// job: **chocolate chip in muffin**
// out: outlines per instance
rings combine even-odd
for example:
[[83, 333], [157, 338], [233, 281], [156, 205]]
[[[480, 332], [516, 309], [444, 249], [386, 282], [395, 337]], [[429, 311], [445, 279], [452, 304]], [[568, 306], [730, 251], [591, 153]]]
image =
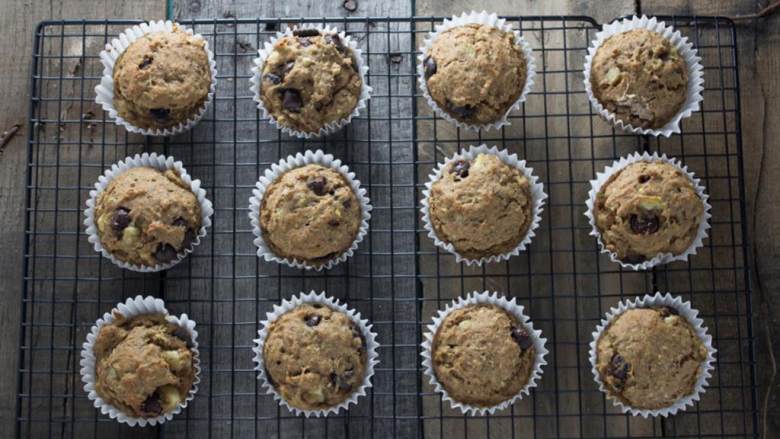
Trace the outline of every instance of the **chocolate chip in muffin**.
[[530, 348], [533, 344], [530, 335], [526, 329], [522, 328], [512, 327], [511, 330], [511, 336], [513, 339], [519, 346], [523, 350]]
[[152, 64], [153, 59], [151, 56], [145, 55], [143, 58], [142, 62], [138, 65], [138, 68], [142, 70], [146, 68], [150, 65]]
[[314, 314], [313, 315], [309, 315], [305, 317], [305, 322], [307, 326], [312, 327], [319, 325], [319, 324], [321, 320], [321, 316]]
[[452, 166], [450, 172], [460, 179], [468, 178], [470, 166], [470, 162], [463, 160], [457, 160]]
[[425, 59], [424, 64], [424, 70], [425, 78], [427, 79], [429, 78], [437, 72], [437, 65], [435, 60], [430, 56], [429, 56]]
[[283, 92], [283, 100], [282, 104], [285, 109], [292, 112], [299, 112], [303, 104], [300, 92], [295, 89], [285, 89]]
[[159, 395], [156, 391], [150, 395], [142, 404], [141, 408], [144, 412], [158, 415], [162, 413], [162, 407]]
[[346, 49], [339, 35], [337, 34], [329, 34], [325, 36], [325, 40], [329, 43], [335, 45], [337, 50], [341, 53], [344, 53]]
[[651, 179], [650, 176], [643, 174], [639, 176], [638, 181], [641, 184], [643, 184], [647, 182]]
[[328, 225], [332, 227], [336, 227], [340, 225], [340, 221], [335, 219], [331, 219], [328, 223]]
[[616, 387], [622, 387], [627, 379], [631, 366], [621, 355], [615, 354], [612, 358], [610, 362], [610, 369], [609, 373], [616, 379]]
[[632, 231], [637, 234], [652, 234], [658, 231], [660, 227], [660, 220], [657, 215], [641, 216], [632, 213], [629, 219], [630, 226]]
[[150, 115], [155, 119], [161, 122], [164, 122], [168, 120], [170, 116], [170, 110], [166, 108], [154, 108], [149, 110]]
[[350, 209], [352, 204], [351, 200], [350, 199], [346, 199], [342, 204], [345, 209]]
[[326, 192], [325, 190], [327, 182], [326, 178], [319, 176], [321, 177], [315, 177], [310, 179], [307, 183], [307, 187], [318, 196], [323, 196]]
[[160, 244], [155, 252], [155, 257], [158, 262], [162, 263], [166, 263], [176, 259], [177, 255], [177, 251], [174, 247], [168, 244]]
[[468, 119], [472, 117], [476, 112], [476, 108], [472, 106], [468, 105], [460, 106], [455, 106], [450, 103], [449, 108], [451, 112], [455, 113], [458, 118], [463, 119]]
[[354, 368], [348, 368], [344, 373], [340, 375], [332, 371], [329, 377], [330, 381], [333, 386], [339, 390], [344, 392], [348, 392], [352, 390], [352, 385], [349, 381], [354, 377]]
[[270, 81], [270, 82], [274, 84], [278, 84], [282, 82], [282, 78], [276, 74], [270, 72], [268, 73], [267, 73], [263, 76], [264, 80]]
[[113, 229], [118, 232], [122, 231], [129, 225], [131, 220], [129, 216], [129, 210], [123, 207], [119, 207], [116, 211], [113, 217], [111, 224]]
[[297, 37], [310, 37], [319, 36], [320, 34], [319, 30], [315, 29], [295, 29], [297, 30], [293, 31], [293, 35]]
[[677, 309], [667, 306], [663, 306], [658, 309], [658, 310], [661, 316], [663, 317], [667, 317], [673, 315], [678, 315], [679, 313]]

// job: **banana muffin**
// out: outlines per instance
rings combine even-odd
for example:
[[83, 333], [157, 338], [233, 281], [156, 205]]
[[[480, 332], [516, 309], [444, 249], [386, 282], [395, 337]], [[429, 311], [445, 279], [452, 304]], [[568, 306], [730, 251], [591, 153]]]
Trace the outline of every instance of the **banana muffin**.
[[505, 163], [497, 155], [480, 153], [472, 160], [461, 159], [452, 161], [445, 166], [438, 180], [432, 184], [429, 200], [429, 216], [436, 235], [441, 241], [450, 243], [461, 256], [472, 259], [504, 254], [517, 246], [525, 236], [533, 219], [533, 202], [528, 178], [518, 169]]
[[495, 27], [481, 24], [467, 24], [446, 30], [436, 36], [424, 60], [422, 66], [429, 94], [440, 108], [455, 119], [466, 124], [491, 124], [500, 120], [520, 96], [525, 86], [527, 70], [527, 61], [521, 47], [516, 43], [514, 34]]
[[688, 321], [673, 307], [658, 307], [630, 309], [613, 319], [597, 340], [597, 370], [609, 394], [630, 407], [641, 409], [658, 409], [671, 406], [677, 401], [693, 393], [703, 363], [707, 357], [707, 348]]
[[478, 304], [458, 309], [445, 316], [434, 336], [431, 350], [433, 368], [437, 379], [453, 400], [473, 406], [490, 407], [512, 398], [527, 384], [534, 368], [535, 350], [531, 334], [516, 317], [496, 305]]
[[98, 235], [103, 247], [117, 259], [135, 265], [150, 267], [171, 262], [187, 249], [191, 248], [201, 226], [201, 208], [196, 196], [175, 170], [162, 171], [149, 167], [133, 167], [114, 177], [97, 198], [94, 216]]
[[130, 416], [139, 417], [156, 417], [172, 411], [186, 399], [196, 375], [193, 359], [193, 354], [186, 341], [176, 335], [178, 328], [175, 324], [166, 321], [165, 316], [160, 314], [142, 315], [127, 319], [115, 311], [113, 322], [102, 327], [94, 343], [96, 384], [94, 389], [103, 400]]
[[192, 35], [174, 24], [173, 30], [149, 33], [137, 39], [121, 54], [114, 67], [113, 73], [114, 91], [113, 104], [119, 115], [133, 125], [143, 129], [162, 129], [174, 126], [196, 116], [207, 99], [212, 80], [205, 40], [199, 36]]
[[688, 72], [686, 62], [672, 43], [660, 34], [644, 29], [636, 29], [614, 35], [605, 40], [597, 50], [593, 58], [590, 78], [593, 94], [600, 103], [619, 120], [634, 127], [649, 128], [661, 128], [674, 117], [681, 108], [687, 98]]
[[263, 238], [274, 253], [279, 257], [301, 261], [314, 265], [323, 265], [348, 250], [358, 235], [362, 219], [362, 212], [360, 203], [348, 180], [339, 171], [316, 164], [309, 164], [286, 172], [269, 185], [263, 196], [259, 214], [260, 226]]
[[300, 29], [294, 31], [292, 36], [284, 36], [277, 41], [262, 68], [260, 90], [260, 98], [270, 114], [279, 125], [306, 133], [317, 133], [321, 128], [346, 118], [353, 112], [361, 96], [362, 80], [352, 51], [337, 33], [325, 33], [315, 29]]
[[650, 259], [661, 253], [682, 254], [694, 243], [704, 212], [704, 204], [688, 176], [675, 166], [664, 162], [638, 161], [627, 166], [610, 177], [599, 189], [594, 206], [594, 218], [604, 246], [625, 263], [640, 263]]
[[358, 326], [345, 313], [320, 304], [302, 304], [281, 316], [270, 324], [262, 351], [266, 377], [269, 382], [290, 406], [303, 410], [317, 410], [337, 406], [349, 398], [362, 385], [367, 367], [366, 342]]

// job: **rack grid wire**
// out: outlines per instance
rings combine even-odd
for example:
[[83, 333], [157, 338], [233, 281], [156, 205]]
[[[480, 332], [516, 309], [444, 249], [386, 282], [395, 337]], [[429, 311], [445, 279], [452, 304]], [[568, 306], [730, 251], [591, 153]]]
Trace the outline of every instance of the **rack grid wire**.
[[[443, 17], [302, 19], [230, 19], [183, 21], [208, 40], [216, 55], [219, 80], [215, 100], [203, 120], [190, 132], [163, 140], [133, 135], [112, 123], [92, 99], [102, 71], [98, 54], [109, 40], [137, 21], [43, 21], [35, 30], [29, 137], [16, 427], [17, 437], [423, 437], [427, 438], [618, 437], [757, 437], [757, 410], [746, 229], [735, 28], [728, 19], [711, 17], [660, 17], [692, 40], [704, 61], [705, 83], [703, 110], [684, 120], [682, 134], [667, 139], [637, 136], [617, 131], [594, 113], [584, 92], [582, 69], [587, 48], [601, 25], [581, 16], [506, 17], [532, 45], [539, 76], [522, 110], [512, 113], [510, 127], [477, 134], [456, 129], [430, 111], [417, 86], [415, 72], [417, 47]], [[198, 323], [203, 371], [199, 393], [184, 412], [162, 426], [140, 430], [118, 424], [95, 411], [81, 386], [78, 363], [81, 344], [96, 319], [119, 302], [138, 293], [163, 297], [171, 313], [186, 313]], [[700, 403], [671, 418], [644, 419], [622, 415], [599, 391], [593, 381], [587, 354], [591, 333], [605, 311], [622, 299], [659, 290], [681, 295], [700, 311], [718, 349], [716, 370]], [[318, 419], [294, 416], [261, 390], [253, 369], [251, 345], [260, 323], [272, 305], [297, 292], [318, 290], [347, 301], [372, 322], [381, 342], [380, 361], [370, 393], [348, 411]], [[493, 290], [517, 298], [548, 339], [550, 354], [539, 386], [527, 398], [492, 416], [466, 417], [442, 402], [422, 374], [419, 343], [434, 312], [456, 297], [474, 291]], [[182, 161], [192, 176], [201, 180], [215, 206], [214, 223], [202, 245], [182, 263], [164, 273], [147, 275], [121, 270], [93, 251], [84, 234], [82, 210], [89, 190], [103, 170], [124, 157], [143, 151], [159, 151]], [[705, 182], [713, 208], [712, 229], [703, 249], [688, 262], [667, 264], [648, 272], [625, 271], [599, 252], [583, 213], [590, 179], [612, 161], [636, 150], [659, 151], [679, 158]], [[507, 148], [527, 160], [550, 194], [539, 230], [528, 250], [506, 262], [468, 268], [434, 246], [422, 228], [419, 212], [422, 185], [437, 162], [469, 145], [482, 143]], [[251, 189], [264, 168], [290, 154], [318, 147], [344, 160], [367, 188], [374, 207], [369, 234], [352, 259], [327, 272], [304, 272], [257, 259], [247, 212]], [[250, 66], [258, 48], [279, 30], [306, 21], [344, 28], [363, 48], [373, 93], [367, 109], [346, 128], [323, 139], [301, 140], [284, 136], [259, 117], [249, 90]]]

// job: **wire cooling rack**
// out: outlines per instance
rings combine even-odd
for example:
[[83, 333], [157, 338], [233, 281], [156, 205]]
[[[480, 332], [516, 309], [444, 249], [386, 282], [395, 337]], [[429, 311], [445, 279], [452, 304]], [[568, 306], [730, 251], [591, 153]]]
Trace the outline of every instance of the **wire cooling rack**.
[[[496, 438], [553, 437], [756, 437], [757, 412], [742, 164], [735, 28], [725, 17], [662, 17], [692, 40], [704, 61], [705, 83], [703, 110], [683, 121], [683, 134], [660, 140], [617, 132], [593, 113], [583, 89], [581, 70], [587, 47], [600, 26], [589, 17], [509, 17], [533, 47], [539, 74], [525, 105], [511, 115], [511, 126], [478, 135], [456, 129], [432, 113], [420, 95], [415, 76], [416, 48], [441, 17], [394, 18], [206, 20], [183, 22], [205, 36], [215, 52], [220, 77], [215, 100], [205, 117], [191, 132], [168, 139], [142, 138], [115, 126], [92, 100], [102, 69], [97, 55], [107, 42], [135, 21], [46, 21], [36, 28], [33, 60], [26, 209], [16, 426], [17, 437], [353, 437]], [[183, 413], [159, 428], [132, 429], [97, 413], [81, 387], [78, 364], [80, 347], [93, 321], [120, 301], [140, 293], [162, 297], [173, 314], [185, 312], [198, 322], [203, 370], [199, 394]], [[605, 311], [622, 299], [659, 290], [681, 295], [699, 309], [718, 349], [716, 370], [702, 402], [669, 419], [642, 419], [623, 415], [606, 401], [593, 382], [587, 356], [591, 333]], [[382, 347], [373, 389], [350, 410], [324, 419], [305, 419], [280, 408], [258, 385], [250, 349], [261, 319], [281, 299], [312, 289], [343, 299], [372, 321]], [[444, 404], [421, 374], [419, 348], [424, 327], [436, 310], [457, 296], [486, 288], [517, 298], [547, 338], [551, 352], [540, 384], [529, 397], [492, 416], [466, 417]], [[183, 161], [190, 174], [201, 180], [215, 206], [214, 224], [204, 242], [187, 260], [165, 273], [144, 275], [119, 269], [93, 251], [82, 230], [82, 210], [89, 190], [103, 170], [126, 156], [143, 151], [159, 151]], [[661, 151], [680, 158], [705, 182], [713, 208], [712, 229], [703, 249], [686, 263], [676, 262], [648, 272], [627, 272], [600, 253], [583, 214], [589, 178], [617, 158], [637, 150]], [[528, 251], [506, 262], [477, 268], [456, 264], [453, 257], [436, 249], [422, 229], [418, 210], [422, 185], [435, 164], [465, 146], [481, 143], [507, 148], [529, 161], [549, 195], [541, 226]], [[368, 189], [374, 208], [369, 235], [352, 259], [324, 273], [298, 271], [257, 259], [246, 209], [252, 186], [266, 167], [289, 154], [318, 147], [343, 159]], [[306, 141], [285, 137], [260, 118], [249, 90], [250, 66], [258, 47], [277, 31], [300, 22], [326, 23], [346, 30], [364, 51], [374, 92], [367, 109], [345, 129], [327, 138]]]

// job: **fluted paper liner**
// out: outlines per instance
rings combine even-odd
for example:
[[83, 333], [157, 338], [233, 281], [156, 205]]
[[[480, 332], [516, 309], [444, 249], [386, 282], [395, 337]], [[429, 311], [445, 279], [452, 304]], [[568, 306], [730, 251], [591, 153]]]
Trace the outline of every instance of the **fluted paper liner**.
[[[472, 11], [468, 13], [464, 12], [459, 16], [453, 16], [435, 27], [434, 31], [428, 34], [421, 47], [417, 67], [418, 83], [428, 104], [439, 116], [460, 128], [475, 131], [497, 129], [505, 125], [511, 125], [508, 119], [511, 112], [518, 109], [526, 99], [534, 84], [535, 66], [533, 51], [530, 45], [521, 35], [519, 31], [513, 29], [510, 25], [506, 24], [506, 20], [493, 13]], [[526, 80], [522, 91], [519, 96], [498, 121], [489, 124], [471, 125], [457, 120], [441, 108], [431, 96], [427, 87], [427, 83], [424, 73], [424, 61], [436, 37], [444, 31], [467, 24], [480, 24], [497, 28], [506, 32], [511, 32], [515, 37], [515, 44], [522, 50], [526, 63]]]
[[[372, 207], [366, 191], [347, 166], [330, 154], [326, 154], [321, 150], [312, 151], [308, 150], [301, 154], [291, 155], [268, 168], [256, 183], [256, 188], [252, 190], [253, 195], [249, 200], [249, 216], [255, 238], [253, 243], [258, 247], [257, 256], [269, 262], [275, 262], [297, 268], [320, 271], [324, 269], [327, 270], [351, 257], [368, 232], [369, 223]], [[268, 187], [286, 172], [310, 164], [317, 164], [337, 171], [348, 181], [361, 206], [362, 218], [359, 230], [351, 246], [341, 254], [320, 265], [313, 265], [301, 260], [283, 258], [275, 254], [272, 248], [265, 242], [260, 224], [260, 209], [262, 205], [264, 195]]]
[[[143, 153], [124, 159], [113, 165], [101, 175], [89, 194], [89, 198], [86, 202], [87, 207], [84, 212], [85, 218], [84, 223], [88, 239], [95, 251], [101, 254], [119, 267], [133, 271], [142, 272], [155, 272], [169, 269], [180, 262], [200, 244], [202, 238], [206, 236], [207, 228], [211, 226], [211, 216], [214, 212], [212, 204], [206, 197], [206, 191], [202, 189], [200, 180], [192, 179], [183, 166], [182, 162], [175, 161], [173, 157], [155, 154]], [[167, 263], [150, 266], [135, 265], [121, 260], [115, 257], [102, 245], [94, 217], [97, 198], [114, 178], [130, 169], [136, 167], [150, 167], [163, 172], [173, 169], [178, 174], [183, 182], [188, 185], [200, 204], [201, 216], [201, 226], [190, 248], [185, 249], [177, 254], [177, 259]]]
[[[421, 202], [421, 211], [425, 228], [436, 246], [454, 255], [458, 263], [464, 262], [468, 265], [475, 265], [480, 266], [484, 263], [499, 262], [517, 255], [529, 245], [535, 235], [535, 230], [539, 227], [544, 204], [547, 197], [543, 185], [533, 173], [533, 168], [526, 167], [526, 160], [520, 160], [516, 154], [511, 154], [506, 150], [500, 150], [495, 146], [489, 147], [483, 144], [478, 146], [471, 146], [466, 150], [456, 154], [438, 165], [429, 176], [429, 180], [425, 185], [423, 192], [423, 198]], [[505, 164], [517, 168], [529, 180], [531, 197], [533, 205], [531, 211], [533, 218], [523, 239], [510, 251], [503, 254], [483, 257], [479, 259], [468, 259], [459, 254], [451, 243], [441, 240], [437, 235], [430, 218], [430, 198], [432, 186], [440, 177], [442, 172], [450, 162], [457, 160], [473, 160], [480, 154], [491, 154], [500, 158]]]
[[[609, 254], [611, 260], [626, 268], [630, 268], [634, 270], [646, 270], [655, 266], [675, 261], [686, 261], [690, 255], [696, 254], [699, 248], [703, 247], [703, 241], [708, 235], [711, 206], [708, 201], [706, 190], [699, 179], [678, 160], [667, 156], [663, 154], [659, 156], [657, 152], [650, 154], [646, 152], [641, 153], [637, 152], [628, 156], [621, 158], [605, 168], [604, 172], [597, 172], [595, 179], [590, 181], [591, 186], [586, 203], [587, 208], [584, 214], [588, 219], [592, 229], [590, 235], [596, 237], [601, 252]], [[621, 261], [615, 253], [608, 250], [604, 243], [596, 223], [596, 219], [593, 213], [597, 195], [603, 185], [613, 175], [634, 162], [661, 162], [668, 163], [686, 174], [703, 203], [704, 210], [695, 239], [692, 243], [683, 253], [676, 255], [669, 253], [661, 253], [644, 262], [634, 264]]]
[[[100, 83], [95, 88], [96, 97], [95, 102], [102, 107], [116, 124], [124, 126], [129, 132], [138, 133], [149, 136], [169, 136], [181, 133], [190, 129], [200, 121], [214, 97], [217, 83], [217, 70], [213, 52], [209, 49], [208, 42], [200, 34], [194, 34], [192, 30], [170, 20], [164, 21], [160, 20], [136, 25], [129, 28], [112, 40], [100, 54], [100, 58], [104, 68]], [[211, 82], [209, 91], [206, 99], [196, 114], [174, 126], [162, 129], [158, 128], [150, 129], [137, 127], [119, 115], [113, 103], [114, 92], [113, 73], [115, 63], [128, 47], [139, 38], [148, 34], [167, 31], [172, 32], [175, 26], [205, 43], [204, 48], [207, 54], [211, 75]]]
[[[591, 44], [585, 59], [584, 72], [584, 87], [590, 101], [594, 108], [599, 114], [618, 128], [637, 134], [668, 137], [675, 133], [680, 133], [680, 124], [682, 119], [689, 117], [695, 112], [699, 111], [703, 100], [704, 80], [703, 66], [695, 48], [680, 32], [653, 17], [643, 16], [639, 17], [635, 16], [604, 25], [602, 30], [596, 34], [596, 38]], [[616, 34], [636, 29], [645, 29], [660, 34], [669, 41], [678, 51], [685, 61], [688, 69], [688, 83], [686, 99], [680, 109], [671, 120], [662, 127], [658, 129], [635, 127], [620, 120], [600, 103], [593, 93], [590, 78], [593, 58], [601, 45], [610, 37]]]
[[[347, 410], [351, 404], [356, 404], [359, 398], [366, 395], [368, 389], [372, 387], [371, 379], [375, 373], [374, 368], [379, 363], [377, 350], [379, 346], [376, 333], [372, 332], [372, 326], [367, 319], [361, 319], [361, 314], [348, 307], [337, 299], [327, 296], [322, 292], [318, 294], [313, 290], [307, 294], [302, 292], [274, 306], [273, 311], [266, 313], [266, 319], [261, 322], [262, 327], [258, 332], [258, 338], [254, 340], [255, 346], [253, 346], [255, 369], [258, 373], [257, 379], [261, 381], [266, 393], [271, 395], [282, 405], [297, 415], [303, 415], [307, 417], [324, 417], [332, 413], [336, 414], [342, 409]], [[276, 390], [266, 375], [263, 354], [264, 344], [271, 324], [284, 314], [303, 304], [320, 304], [341, 312], [347, 315], [361, 331], [366, 344], [367, 361], [363, 382], [345, 401], [335, 406], [323, 409], [313, 410], [303, 410], [289, 404]]]
[[[698, 317], [698, 311], [693, 309], [689, 301], [684, 301], [678, 296], [673, 296], [669, 293], [663, 294], [656, 292], [655, 294], [622, 301], [610, 309], [592, 334], [592, 340], [590, 344], [589, 357], [595, 382], [597, 383], [600, 390], [624, 413], [629, 413], [634, 416], [651, 417], [660, 416], [667, 417], [694, 405], [705, 391], [714, 366], [716, 350], [712, 345], [712, 337], [707, 332], [707, 328], [703, 326], [703, 320]], [[659, 307], [667, 306], [676, 310], [680, 316], [687, 320], [706, 347], [707, 351], [707, 357], [700, 366], [699, 373], [693, 392], [677, 401], [671, 406], [656, 410], [635, 408], [625, 404], [617, 398], [611, 395], [605, 386], [597, 369], [597, 342], [612, 320], [629, 309], [647, 307]]]
[[[258, 57], [253, 60], [251, 83], [250, 89], [253, 94], [253, 98], [262, 114], [262, 118], [266, 119], [273, 125], [285, 133], [300, 138], [310, 138], [324, 136], [336, 132], [351, 122], [353, 118], [359, 115], [360, 111], [365, 108], [373, 88], [367, 84], [367, 75], [369, 68], [362, 56], [362, 51], [352, 39], [342, 31], [332, 27], [312, 24], [305, 24], [292, 28], [288, 28], [278, 33], [268, 41], [264, 43], [263, 48], [258, 50]], [[260, 97], [263, 67], [278, 40], [286, 36], [292, 36], [294, 31], [302, 29], [317, 29], [323, 34], [337, 34], [344, 45], [351, 50], [361, 81], [360, 95], [353, 111], [347, 117], [329, 123], [322, 127], [316, 132], [307, 132], [298, 130], [294, 128], [285, 126], [279, 123], [268, 110]]]
[[[194, 397], [198, 390], [198, 385], [200, 381], [200, 369], [198, 345], [198, 334], [195, 329], [196, 323], [185, 314], [178, 317], [169, 314], [162, 300], [151, 296], [143, 297], [139, 295], [119, 304], [96, 321], [82, 346], [80, 365], [80, 372], [84, 388], [93, 404], [100, 412], [121, 423], [143, 427], [147, 425], [153, 426], [170, 420], [184, 409]], [[146, 418], [130, 416], [102, 399], [95, 390], [96, 377], [95, 372], [96, 357], [94, 351], [94, 344], [101, 328], [113, 322], [117, 315], [121, 315], [127, 318], [151, 314], [164, 314], [167, 321], [174, 324], [180, 328], [175, 335], [185, 340], [192, 353], [193, 367], [195, 371], [195, 376], [192, 387], [184, 401], [179, 404], [173, 411], [156, 417]]]
[[[425, 340], [421, 345], [422, 365], [424, 369], [424, 374], [428, 376], [430, 384], [434, 386], [435, 391], [442, 394], [442, 399], [448, 401], [452, 407], [461, 410], [462, 414], [477, 415], [493, 414], [497, 411], [507, 408], [526, 395], [530, 394], [531, 389], [537, 386], [543, 372], [542, 367], [547, 364], [545, 356], [549, 353], [545, 346], [547, 341], [542, 335], [542, 331], [535, 329], [530, 319], [524, 312], [524, 307], [516, 302], [515, 298], [509, 300], [495, 292], [485, 291], [481, 293], [474, 291], [465, 297], [459, 297], [454, 300], [443, 309], [438, 310], [437, 315], [433, 316], [431, 324], [427, 325], [427, 331], [424, 335]], [[489, 304], [497, 306], [514, 316], [521, 323], [531, 336], [535, 351], [534, 367], [527, 383], [511, 398], [493, 406], [486, 407], [469, 405], [453, 399], [437, 379], [432, 362], [432, 350], [434, 338], [442, 321], [453, 311], [475, 304]]]

